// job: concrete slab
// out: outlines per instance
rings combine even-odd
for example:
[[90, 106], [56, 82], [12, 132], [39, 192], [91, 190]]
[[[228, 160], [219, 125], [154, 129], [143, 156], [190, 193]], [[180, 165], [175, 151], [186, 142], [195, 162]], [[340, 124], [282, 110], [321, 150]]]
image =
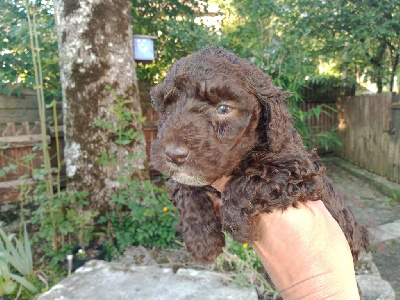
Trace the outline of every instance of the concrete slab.
[[127, 266], [121, 263], [98, 261], [94, 260], [89, 262], [74, 273], [63, 280], [47, 292], [38, 297], [39, 300], [70, 300], [74, 299], [97, 300], [107, 299], [164, 300], [232, 300], [241, 299], [258, 300], [257, 293], [254, 287], [243, 287], [232, 283], [228, 284], [229, 280], [219, 273], [208, 271], [203, 271], [188, 269], [181, 269], [175, 274], [171, 268], [161, 268], [154, 266], [139, 266], [131, 265]]
[[394, 240], [400, 239], [400, 220], [396, 220], [396, 221], [371, 228], [368, 229], [373, 238], [378, 242], [388, 242]]
[[358, 257], [358, 261], [356, 262], [355, 267], [356, 275], [371, 275], [379, 277], [381, 277], [380, 273], [376, 265], [373, 260], [373, 257], [371, 252], [362, 251], [359, 255]]
[[362, 292], [361, 300], [395, 300], [396, 298], [394, 290], [388, 282], [377, 276], [367, 275], [356, 275], [356, 279]]

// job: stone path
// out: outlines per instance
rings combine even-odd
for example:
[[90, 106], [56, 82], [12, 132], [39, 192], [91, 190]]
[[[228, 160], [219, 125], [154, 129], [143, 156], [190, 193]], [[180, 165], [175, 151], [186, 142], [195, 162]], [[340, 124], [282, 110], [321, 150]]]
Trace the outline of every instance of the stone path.
[[[360, 223], [368, 227], [371, 235], [371, 245], [373, 260], [377, 267], [382, 278], [390, 283], [396, 294], [397, 298], [400, 298], [400, 201], [390, 201], [391, 189], [396, 188], [400, 190], [400, 186], [386, 181], [381, 177], [372, 174], [356, 167], [337, 158], [323, 160], [327, 167], [327, 173], [336, 189], [342, 192], [347, 204], [350, 206]], [[378, 189], [387, 194], [385, 195], [378, 191]]]

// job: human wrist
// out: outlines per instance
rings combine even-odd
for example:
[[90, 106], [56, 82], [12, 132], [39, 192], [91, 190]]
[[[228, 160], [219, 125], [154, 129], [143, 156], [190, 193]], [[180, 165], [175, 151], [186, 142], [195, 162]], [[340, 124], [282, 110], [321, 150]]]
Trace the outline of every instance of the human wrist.
[[315, 201], [305, 204], [300, 204], [298, 209], [290, 207], [285, 211], [275, 211], [269, 214], [263, 214], [260, 219], [259, 226], [259, 239], [252, 245], [277, 288], [281, 292], [284, 299], [359, 299], [357, 287], [355, 279], [353, 263], [349, 246], [339, 226], [329, 213], [321, 201]]

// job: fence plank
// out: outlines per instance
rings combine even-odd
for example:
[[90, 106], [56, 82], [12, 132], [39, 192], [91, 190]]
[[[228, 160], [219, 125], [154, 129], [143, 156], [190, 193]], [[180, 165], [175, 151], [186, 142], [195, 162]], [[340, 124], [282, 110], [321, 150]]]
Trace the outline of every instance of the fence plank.
[[[30, 146], [34, 146], [40, 144], [42, 141], [42, 135], [40, 134], [33, 134], [29, 135], [13, 136], [0, 137], [0, 142], [2, 142], [8, 146], [13, 148], [17, 148]], [[50, 142], [50, 138], [48, 136], [47, 138], [48, 142]]]
[[399, 133], [400, 125], [400, 110], [398, 118], [392, 107], [392, 94], [388, 93], [386, 94], [368, 95], [345, 98], [339, 98], [337, 102], [339, 127], [338, 136], [343, 146], [335, 150], [336, 154], [352, 163], [379, 175], [384, 176], [393, 181], [400, 182], [399, 171], [399, 137], [392, 133], [390, 128], [395, 127]]
[[31, 110], [27, 111], [16, 109], [8, 109], [0, 110], [0, 117], [1, 123], [15, 122], [18, 123], [26, 122], [27, 121], [31, 123], [39, 119], [39, 113], [36, 108], [35, 110]]
[[392, 101], [392, 109], [390, 117], [391, 117], [389, 129], [389, 134], [391, 135], [391, 139], [389, 145], [388, 161], [389, 175], [392, 181], [400, 182], [400, 110], [396, 108], [400, 105], [400, 95], [393, 94]]
[[35, 95], [34, 98], [23, 98], [12, 96], [8, 96], [0, 95], [0, 109], [21, 109], [25, 110], [28, 109], [33, 109], [37, 110], [38, 108], [38, 104]]

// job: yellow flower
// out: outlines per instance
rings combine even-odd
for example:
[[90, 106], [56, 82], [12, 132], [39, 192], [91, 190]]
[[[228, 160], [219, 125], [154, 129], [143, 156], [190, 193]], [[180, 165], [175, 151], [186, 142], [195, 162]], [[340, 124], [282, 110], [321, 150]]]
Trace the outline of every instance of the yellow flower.
[[163, 209], [164, 212], [167, 212], [168, 210], [167, 206], [166, 208], [165, 206]]
[[244, 248], [248, 248], [248, 243], [246, 243], [244, 244], [243, 245]]

